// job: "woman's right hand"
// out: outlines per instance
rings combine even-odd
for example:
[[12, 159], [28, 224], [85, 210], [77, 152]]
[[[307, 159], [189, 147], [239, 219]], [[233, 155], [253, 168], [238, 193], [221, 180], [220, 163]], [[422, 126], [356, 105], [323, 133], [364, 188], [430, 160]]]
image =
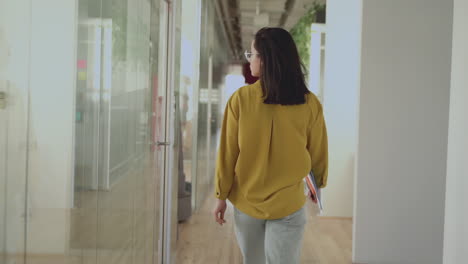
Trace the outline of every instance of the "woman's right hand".
[[226, 222], [224, 218], [225, 212], [227, 208], [227, 204], [225, 200], [223, 200], [217, 199], [217, 203], [213, 213], [214, 213], [215, 221], [222, 226]]

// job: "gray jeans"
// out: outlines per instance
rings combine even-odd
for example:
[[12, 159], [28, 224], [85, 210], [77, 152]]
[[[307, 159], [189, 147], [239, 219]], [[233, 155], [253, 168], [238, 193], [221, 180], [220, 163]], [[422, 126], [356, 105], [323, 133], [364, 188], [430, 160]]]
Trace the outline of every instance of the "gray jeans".
[[235, 231], [238, 243], [242, 253], [244, 264], [296, 264], [300, 263], [300, 255], [304, 230], [307, 219], [305, 206], [303, 208], [286, 217], [274, 220], [262, 220], [251, 217], [234, 208], [234, 213]]

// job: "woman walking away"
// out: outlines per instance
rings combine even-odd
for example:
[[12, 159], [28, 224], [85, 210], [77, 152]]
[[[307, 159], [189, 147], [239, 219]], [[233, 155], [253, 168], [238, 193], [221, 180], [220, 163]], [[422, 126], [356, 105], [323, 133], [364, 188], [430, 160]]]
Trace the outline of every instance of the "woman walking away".
[[307, 219], [304, 206], [305, 200], [303, 178], [312, 170], [319, 188], [325, 187], [327, 182], [328, 160], [327, 136], [322, 107], [317, 98], [306, 87], [297, 48], [291, 36], [286, 30], [279, 28], [263, 28], [257, 32], [251, 46], [251, 51], [245, 54], [250, 63], [252, 75], [260, 78], [256, 83], [241, 88], [232, 95], [226, 107], [217, 162], [215, 191], [217, 200], [214, 216], [217, 223], [221, 224], [225, 223], [226, 199], [230, 200], [234, 206], [234, 221], [236, 237], [243, 256], [244, 264], [290, 264], [299, 263], [304, 229]]

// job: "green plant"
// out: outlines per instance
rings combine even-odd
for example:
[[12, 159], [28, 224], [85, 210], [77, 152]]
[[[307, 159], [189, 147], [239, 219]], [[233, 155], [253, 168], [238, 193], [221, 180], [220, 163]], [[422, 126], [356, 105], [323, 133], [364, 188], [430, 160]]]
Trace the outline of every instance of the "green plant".
[[[324, 17], [326, 6], [325, 4], [314, 3], [312, 7], [302, 16], [296, 24], [290, 31], [298, 49], [299, 55], [304, 66], [307, 67], [309, 66], [310, 52], [311, 28], [312, 23], [318, 22], [324, 23]], [[317, 19], [320, 20], [322, 21], [317, 21]]]

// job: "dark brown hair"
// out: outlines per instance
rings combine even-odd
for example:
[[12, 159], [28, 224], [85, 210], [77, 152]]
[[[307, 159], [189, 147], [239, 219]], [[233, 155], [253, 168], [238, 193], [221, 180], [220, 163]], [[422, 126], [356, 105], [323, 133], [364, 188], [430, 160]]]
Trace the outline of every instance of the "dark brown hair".
[[261, 62], [261, 73], [260, 77], [264, 99], [264, 103], [269, 104], [294, 105], [305, 103], [305, 95], [310, 93], [305, 83], [303, 69], [305, 69], [301, 62], [296, 45], [289, 32], [281, 28], [262, 28], [256, 33], [254, 45], [260, 57]]

